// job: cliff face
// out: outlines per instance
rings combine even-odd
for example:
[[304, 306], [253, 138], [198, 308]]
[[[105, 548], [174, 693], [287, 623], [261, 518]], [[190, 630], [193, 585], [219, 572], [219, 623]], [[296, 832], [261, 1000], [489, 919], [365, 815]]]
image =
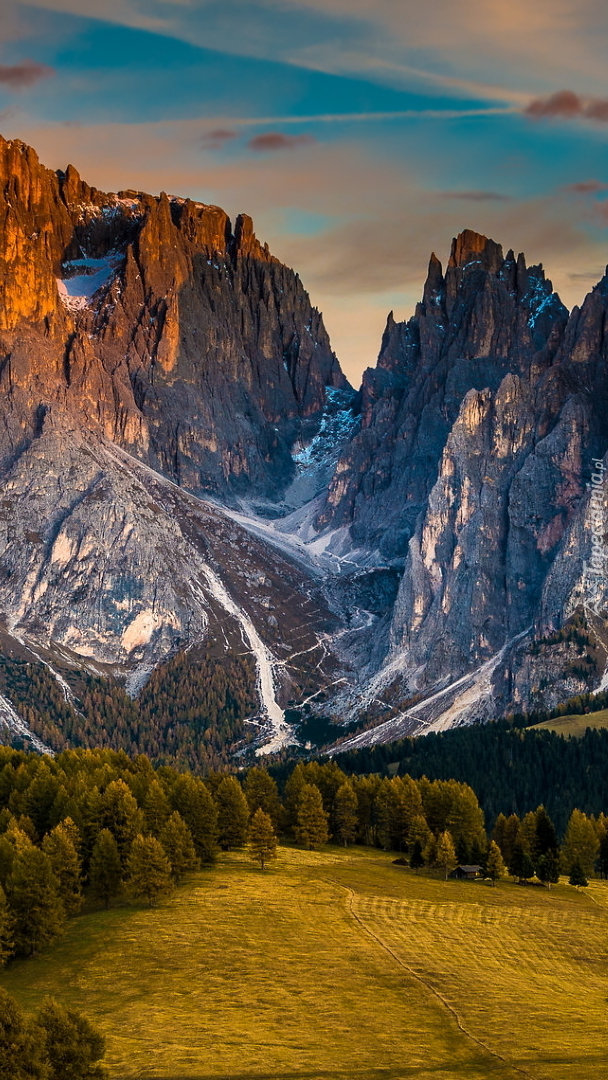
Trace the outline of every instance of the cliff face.
[[256, 240], [250, 218], [239, 216], [234, 228], [221, 209], [161, 195], [158, 199], [134, 191], [106, 196], [82, 182], [73, 167], [58, 175], [41, 166], [33, 150], [19, 142], [0, 142], [0, 347], [3, 357], [1, 386], [7, 419], [2, 448], [7, 456], [38, 430], [41, 415], [50, 404], [64, 409], [181, 484], [199, 492], [277, 498], [294, 474], [290, 450], [296, 439], [312, 437], [319, 424], [328, 388], [347, 388], [318, 311], [313, 309], [297, 275], [279, 262]]
[[[541, 270], [481, 236], [467, 231], [454, 241], [446, 273], [433, 255], [422, 301], [410, 322], [397, 324], [390, 315], [377, 368], [363, 376], [361, 431], [345, 448], [315, 524], [322, 529], [348, 526], [353, 547], [403, 569], [398, 595], [387, 615], [385, 653], [375, 685], [389, 687], [393, 700], [432, 693], [504, 654], [479, 693], [471, 691], [458, 709], [446, 699], [454, 723], [551, 701], [551, 705], [591, 685], [563, 660], [532, 662], [526, 650], [533, 636], [544, 637], [590, 604], [583, 563], [591, 558], [588, 482], [608, 445], [606, 318], [607, 289], [605, 280], [570, 317]], [[595, 603], [598, 612], [608, 605], [603, 581]], [[435, 723], [442, 714], [438, 703], [425, 718]], [[588, 672], [598, 683], [602, 668]]]

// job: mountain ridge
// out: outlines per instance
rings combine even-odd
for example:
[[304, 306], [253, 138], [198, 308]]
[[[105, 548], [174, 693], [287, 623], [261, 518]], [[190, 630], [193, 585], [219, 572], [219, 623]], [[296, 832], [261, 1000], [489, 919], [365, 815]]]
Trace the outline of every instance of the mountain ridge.
[[[592, 461], [603, 461], [608, 444], [607, 278], [569, 314], [540, 267], [469, 228], [454, 239], [445, 268], [433, 253], [421, 299], [411, 319], [399, 323], [389, 314], [377, 366], [366, 371], [357, 394], [342, 374], [320, 316], [296, 275], [261, 245], [246, 214], [231, 223], [222, 209], [174, 197], [127, 191], [107, 195], [85, 184], [72, 166], [53, 174], [23, 142], [0, 140], [0, 393], [0, 615], [6, 633], [59, 677], [65, 664], [112, 675], [136, 692], [158, 663], [201, 642], [238, 642], [253, 657], [260, 700], [260, 742], [273, 751], [288, 743], [306, 701], [339, 722], [368, 725], [370, 741], [477, 720], [542, 701], [550, 705], [601, 683], [608, 658], [607, 599], [601, 588], [590, 611], [588, 572], [598, 495], [587, 490]], [[582, 613], [589, 644], [584, 664], [568, 640], [540, 645]]]

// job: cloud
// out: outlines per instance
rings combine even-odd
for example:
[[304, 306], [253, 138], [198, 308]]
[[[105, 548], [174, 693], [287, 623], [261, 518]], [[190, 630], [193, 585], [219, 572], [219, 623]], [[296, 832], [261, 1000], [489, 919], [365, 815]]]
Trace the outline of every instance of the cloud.
[[603, 182], [596, 180], [590, 180], [573, 183], [565, 186], [563, 190], [568, 193], [579, 194], [593, 194], [608, 190], [608, 183]]
[[216, 128], [203, 135], [200, 144], [203, 149], [220, 149], [229, 142], [238, 137], [238, 133], [227, 128]]
[[447, 191], [439, 193], [441, 198], [450, 199], [456, 199], [475, 202], [492, 201], [506, 202], [510, 201], [510, 197], [500, 193], [489, 191], [480, 191], [473, 190], [469, 191]]
[[582, 97], [570, 90], [565, 89], [548, 96], [532, 99], [524, 110], [524, 114], [534, 119], [550, 118], [567, 119], [589, 119], [608, 124], [608, 99], [602, 98]]
[[266, 132], [253, 137], [248, 141], [247, 146], [252, 150], [259, 152], [279, 152], [285, 150], [292, 150], [305, 145], [311, 145], [317, 141], [310, 136], [305, 134], [299, 135], [290, 135], [279, 132]]
[[44, 78], [49, 77], [55, 74], [55, 69], [46, 65], [29, 59], [25, 59], [19, 63], [12, 65], [0, 65], [0, 84], [15, 90], [19, 90], [27, 88]]

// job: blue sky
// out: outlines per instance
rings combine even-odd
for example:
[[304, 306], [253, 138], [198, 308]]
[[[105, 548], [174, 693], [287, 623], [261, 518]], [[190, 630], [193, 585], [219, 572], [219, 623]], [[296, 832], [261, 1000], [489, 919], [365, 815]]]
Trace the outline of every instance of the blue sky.
[[598, 0], [489, 3], [485, 0], [425, 0], [246, 0], [105, 0], [94, 19], [92, 0], [43, 0], [30, 4], [3, 0], [0, 16], [0, 131], [33, 143], [46, 165], [63, 168], [70, 160], [91, 184], [110, 190], [128, 187], [186, 195], [223, 206], [233, 217], [242, 210], [253, 215], [257, 233], [280, 258], [295, 266], [325, 317], [337, 354], [353, 381], [375, 361], [387, 311], [406, 318], [420, 294], [431, 249], [446, 260], [452, 235], [466, 227], [475, 228], [543, 263], [568, 306], [580, 301], [608, 262], [608, 89], [605, 72], [608, 38], [608, 9]]

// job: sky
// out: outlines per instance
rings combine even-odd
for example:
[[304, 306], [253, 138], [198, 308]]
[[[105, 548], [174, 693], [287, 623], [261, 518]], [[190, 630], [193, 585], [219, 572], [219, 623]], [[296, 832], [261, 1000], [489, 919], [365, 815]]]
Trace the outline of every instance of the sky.
[[446, 264], [452, 237], [465, 228], [476, 229], [544, 267], [567, 306], [578, 304], [603, 274], [608, 260], [608, 7], [603, 0], [424, 0], [98, 0], [0, 0], [0, 133], [33, 144], [43, 162], [54, 169], [73, 163], [87, 182], [109, 192], [129, 188], [179, 195], [222, 206], [229, 214], [250, 213], [258, 235], [276, 256], [296, 269], [324, 317], [335, 350], [349, 378], [358, 385], [362, 369], [375, 364], [388, 312], [407, 319], [420, 296], [432, 250]]

